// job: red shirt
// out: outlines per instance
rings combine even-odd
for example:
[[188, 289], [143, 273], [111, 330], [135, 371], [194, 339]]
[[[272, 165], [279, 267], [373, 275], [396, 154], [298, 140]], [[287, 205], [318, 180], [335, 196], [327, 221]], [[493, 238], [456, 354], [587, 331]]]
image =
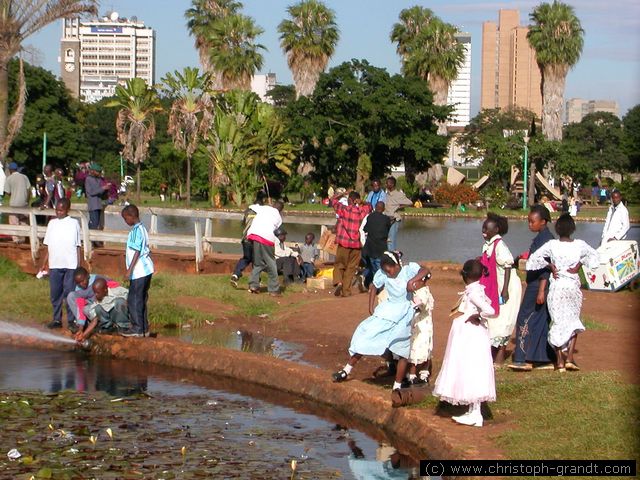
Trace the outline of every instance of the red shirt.
[[354, 249], [361, 249], [359, 228], [362, 221], [372, 210], [371, 205], [348, 205], [346, 206], [336, 200], [333, 205], [335, 211], [338, 216], [339, 220], [337, 225], [336, 240], [337, 245], [347, 248]]

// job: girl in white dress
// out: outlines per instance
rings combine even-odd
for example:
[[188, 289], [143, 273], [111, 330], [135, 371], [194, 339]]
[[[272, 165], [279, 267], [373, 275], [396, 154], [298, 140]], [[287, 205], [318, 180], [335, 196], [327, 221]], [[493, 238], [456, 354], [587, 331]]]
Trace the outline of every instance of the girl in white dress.
[[[556, 222], [555, 229], [560, 239], [549, 241], [533, 253], [527, 261], [526, 270], [537, 270], [550, 266], [553, 274], [550, 280], [550, 285], [548, 297], [548, 305], [551, 321], [549, 332], [549, 343], [555, 348], [557, 356], [556, 368], [560, 371], [571, 370], [579, 370], [574, 358], [574, 352], [578, 333], [584, 331], [585, 327], [580, 320], [580, 314], [583, 296], [580, 289], [581, 285], [578, 273], [583, 265], [593, 270], [599, 266], [599, 256], [597, 252], [582, 240], [577, 239], [573, 240], [571, 236], [575, 231], [575, 222], [569, 214], [563, 214]], [[566, 353], [566, 361], [562, 354]]]
[[480, 427], [484, 424], [480, 408], [483, 401], [495, 401], [496, 397], [494, 372], [489, 334], [487, 326], [487, 319], [494, 315], [494, 310], [485, 292], [485, 287], [478, 282], [482, 276], [487, 274], [486, 269], [478, 259], [466, 261], [461, 272], [466, 287], [457, 306], [452, 311], [453, 320], [442, 365], [434, 386], [433, 395], [449, 403], [456, 405], [469, 405], [468, 413], [451, 419], [461, 424]]
[[485, 280], [490, 279], [497, 283], [498, 298], [493, 298], [488, 289], [487, 293], [497, 314], [488, 320], [489, 332], [491, 339], [493, 357], [495, 365], [502, 365], [505, 359], [507, 346], [516, 325], [522, 294], [522, 282], [514, 270], [514, 258], [502, 237], [508, 233], [508, 223], [506, 218], [495, 214], [489, 213], [482, 227], [482, 234], [485, 241], [483, 248], [482, 262], [489, 270], [489, 276], [480, 282], [486, 286]]
[[426, 284], [429, 276], [415, 283], [421, 286], [414, 292], [412, 300], [415, 312], [412, 322], [409, 361], [410, 362], [408, 380], [412, 384], [428, 383], [431, 369], [431, 356], [433, 348], [433, 329], [432, 314], [434, 307], [434, 300], [429, 288]]

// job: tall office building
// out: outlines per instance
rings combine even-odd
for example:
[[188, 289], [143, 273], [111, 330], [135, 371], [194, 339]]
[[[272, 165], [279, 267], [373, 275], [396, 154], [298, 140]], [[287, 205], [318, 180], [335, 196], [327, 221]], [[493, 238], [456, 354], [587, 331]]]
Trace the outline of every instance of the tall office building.
[[155, 83], [155, 33], [153, 29], [145, 26], [143, 22], [134, 17], [130, 19], [122, 18], [114, 12], [100, 19], [88, 21], [81, 21], [77, 18], [63, 19], [63, 33], [61, 41], [61, 55], [58, 60], [61, 64], [62, 79], [73, 96], [87, 102], [94, 102], [113, 95], [118, 84], [124, 84], [126, 80], [138, 77], [144, 79], [149, 86]]
[[530, 45], [527, 39], [528, 27], [520, 26], [519, 12], [515, 10], [500, 9], [498, 23], [489, 21], [483, 23], [481, 90], [481, 108], [502, 108], [516, 106], [526, 108], [541, 116], [542, 109], [541, 80], [541, 74], [536, 61], [535, 52]]
[[458, 33], [456, 36], [457, 40], [464, 45], [465, 51], [464, 62], [459, 72], [457, 77], [451, 84], [448, 91], [447, 104], [454, 105], [454, 110], [452, 114], [452, 118], [447, 124], [448, 127], [463, 127], [469, 124], [470, 120], [471, 86], [471, 36], [467, 33]]
[[566, 108], [565, 123], [579, 123], [588, 114], [598, 112], [607, 112], [619, 117], [619, 110], [618, 103], [613, 100], [587, 100], [579, 98], [572, 98], [566, 102]]

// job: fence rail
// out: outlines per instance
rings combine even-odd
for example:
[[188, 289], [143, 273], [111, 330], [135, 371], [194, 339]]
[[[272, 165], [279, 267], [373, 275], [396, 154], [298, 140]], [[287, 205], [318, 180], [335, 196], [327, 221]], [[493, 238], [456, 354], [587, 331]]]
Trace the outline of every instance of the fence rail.
[[[242, 220], [244, 214], [237, 212], [230, 212], [149, 207], [139, 207], [140, 215], [150, 215], [149, 232], [149, 240], [152, 247], [189, 248], [195, 253], [196, 272], [200, 270], [200, 266], [204, 259], [204, 254], [211, 251], [214, 243], [239, 244], [240, 238], [219, 237], [213, 236], [213, 221], [217, 219], [226, 220]], [[44, 238], [46, 227], [37, 225], [37, 216], [56, 217], [53, 209], [42, 210], [38, 208], [0, 206], [0, 214], [21, 215], [23, 224], [18, 225], [0, 224], [0, 234], [19, 237], [27, 237], [29, 240], [32, 258], [35, 264], [40, 248], [40, 240]], [[90, 261], [93, 250], [93, 242], [107, 242], [119, 244], [126, 244], [128, 232], [112, 230], [89, 230], [89, 218], [86, 204], [73, 204], [68, 215], [78, 219], [80, 223], [84, 255], [85, 261]], [[194, 220], [194, 235], [158, 233], [158, 216], [169, 216], [190, 218]], [[332, 222], [332, 218], [322, 217], [307, 217], [289, 216], [288, 219], [294, 223], [316, 225], [325, 225]], [[120, 215], [122, 208], [110, 206], [105, 209], [105, 215]], [[200, 220], [205, 219], [204, 231]]]

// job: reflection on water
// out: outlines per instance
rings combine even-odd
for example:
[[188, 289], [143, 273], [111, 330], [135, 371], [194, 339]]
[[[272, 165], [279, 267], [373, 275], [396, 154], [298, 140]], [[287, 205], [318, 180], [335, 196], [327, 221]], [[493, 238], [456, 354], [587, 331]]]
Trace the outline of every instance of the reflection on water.
[[[404, 253], [407, 260], [447, 260], [459, 263], [480, 254], [483, 240], [481, 234], [482, 219], [473, 219], [429, 217], [427, 218], [407, 218], [402, 222], [398, 238], [399, 249]], [[527, 222], [522, 220], [509, 220], [509, 232], [505, 240], [514, 255], [527, 250], [534, 235], [528, 229]], [[193, 222], [198, 220], [181, 217], [159, 217], [158, 231], [162, 233], [193, 234], [194, 230]], [[320, 225], [296, 225], [294, 216], [284, 216], [284, 223], [288, 232], [288, 241], [303, 243], [305, 234], [309, 232], [314, 233], [318, 240], [320, 233]], [[577, 222], [576, 238], [582, 239], [595, 248], [599, 245], [603, 223], [587, 222]], [[234, 220], [213, 220], [213, 236], [241, 238], [242, 232], [241, 222]], [[215, 251], [226, 253], [241, 253], [240, 245], [226, 244], [215, 244]], [[107, 228], [122, 230], [126, 228], [121, 218], [109, 215], [106, 222]], [[636, 224], [629, 232], [628, 239], [640, 241], [640, 229]], [[332, 218], [326, 217], [327, 226], [333, 222]], [[142, 219], [149, 226], [149, 217]], [[204, 220], [199, 220], [202, 224], [204, 229]]]
[[[161, 366], [90, 356], [82, 352], [61, 352], [17, 349], [0, 345], [0, 361], [3, 367], [0, 373], [0, 391], [31, 391], [56, 392], [66, 389], [88, 392], [104, 391], [116, 397], [122, 397], [133, 393], [146, 392], [160, 402], [167, 411], [172, 410], [172, 405], [189, 403], [194, 405], [187, 417], [164, 417], [157, 411], [149, 410], [149, 422], [164, 422], [164, 429], [191, 424], [191, 435], [211, 437], [211, 432], [222, 431], [224, 436], [214, 436], [207, 441], [212, 448], [222, 438], [226, 449], [245, 448], [249, 437], [254, 437], [254, 448], [265, 448], [265, 461], [277, 466], [296, 458], [301, 472], [311, 469], [338, 472], [341, 479], [416, 479], [417, 462], [398, 452], [381, 438], [376, 440], [357, 429], [343, 427], [351, 421], [319, 406], [289, 397], [280, 406], [243, 395], [224, 392], [232, 385], [241, 387], [244, 382], [234, 379], [216, 379], [210, 376]], [[237, 461], [238, 472], [244, 478], [252, 476], [251, 466]], [[258, 387], [247, 385], [246, 394], [270, 398]], [[338, 419], [339, 424], [319, 418], [315, 414]], [[380, 437], [381, 432], [372, 432], [373, 437]], [[170, 419], [181, 423], [172, 424]]]
[[240, 351], [262, 354], [298, 363], [311, 365], [302, 360], [305, 347], [299, 344], [288, 342], [269, 336], [244, 330], [230, 331], [226, 329], [210, 326], [205, 328], [199, 328], [178, 330], [164, 329], [163, 335], [176, 337], [185, 342], [195, 344], [222, 347]]

